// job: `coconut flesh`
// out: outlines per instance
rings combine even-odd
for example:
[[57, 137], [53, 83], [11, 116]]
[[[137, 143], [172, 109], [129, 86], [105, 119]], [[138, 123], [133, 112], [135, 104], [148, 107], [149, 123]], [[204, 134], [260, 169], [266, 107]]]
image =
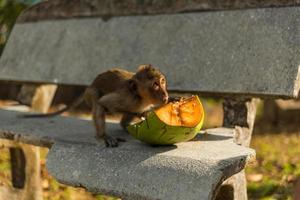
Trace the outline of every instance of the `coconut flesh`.
[[200, 105], [195, 96], [192, 96], [192, 97], [175, 102], [168, 103], [167, 105], [163, 106], [155, 111], [156, 114], [161, 121], [171, 126], [176, 126], [193, 127], [197, 126], [200, 123], [203, 110], [202, 106]]
[[193, 139], [197, 134], [201, 128], [203, 123], [204, 117], [204, 110], [200, 100], [197, 95], [175, 102], [171, 102], [151, 112], [147, 115], [146, 119], [138, 123], [128, 126], [127, 129], [132, 136], [144, 142], [149, 144], [160, 145], [168, 145]]

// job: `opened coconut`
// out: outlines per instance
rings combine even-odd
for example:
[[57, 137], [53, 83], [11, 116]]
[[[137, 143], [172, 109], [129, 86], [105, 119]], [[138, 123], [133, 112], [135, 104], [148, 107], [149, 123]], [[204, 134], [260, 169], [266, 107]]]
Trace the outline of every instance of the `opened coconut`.
[[156, 110], [151, 112], [147, 115], [146, 119], [138, 123], [128, 126], [127, 128], [130, 134], [137, 139], [149, 144], [158, 145], [168, 145], [193, 139], [197, 134], [201, 128], [203, 124], [204, 118], [204, 109], [197, 95], [192, 97], [178, 101], [169, 103], [161, 107]]

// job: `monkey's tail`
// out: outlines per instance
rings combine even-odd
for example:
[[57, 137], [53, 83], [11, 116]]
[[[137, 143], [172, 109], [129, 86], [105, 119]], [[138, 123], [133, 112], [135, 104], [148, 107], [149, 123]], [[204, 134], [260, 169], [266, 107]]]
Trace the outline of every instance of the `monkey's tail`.
[[20, 117], [25, 118], [32, 118], [49, 117], [53, 117], [71, 109], [73, 109], [80, 105], [79, 104], [83, 102], [84, 98], [84, 94], [81, 95], [73, 102], [69, 105], [62, 109], [51, 113], [35, 114], [25, 114], [20, 116]]

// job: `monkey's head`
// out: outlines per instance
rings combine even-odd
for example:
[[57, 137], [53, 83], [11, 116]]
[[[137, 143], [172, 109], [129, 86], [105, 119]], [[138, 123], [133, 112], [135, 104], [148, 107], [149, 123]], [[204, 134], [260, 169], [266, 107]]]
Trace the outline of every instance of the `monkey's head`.
[[167, 90], [167, 85], [165, 76], [156, 68], [149, 64], [145, 65], [140, 65], [137, 72], [136, 73], [133, 77], [132, 80], [131, 87], [135, 87], [136, 91], [137, 91], [138, 95], [146, 101], [155, 106], [159, 106], [168, 102], [168, 98], [169, 98]]

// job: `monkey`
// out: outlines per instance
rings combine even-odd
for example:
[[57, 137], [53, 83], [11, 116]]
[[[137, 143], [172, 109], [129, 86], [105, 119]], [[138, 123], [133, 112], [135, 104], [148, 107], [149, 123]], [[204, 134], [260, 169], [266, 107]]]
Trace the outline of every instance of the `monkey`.
[[169, 95], [168, 95], [166, 78], [164, 74], [155, 67], [150, 64], [139, 65], [137, 72], [133, 73], [122, 69], [114, 68], [98, 75], [86, 89], [74, 102], [62, 109], [52, 113], [42, 114], [36, 114], [26, 115], [22, 117], [49, 117], [58, 115], [66, 111], [75, 108], [84, 101], [92, 110], [92, 116], [96, 132], [96, 139], [104, 139], [105, 143], [107, 147], [117, 147], [119, 143], [122, 139], [112, 137], [106, 134], [105, 130], [105, 115], [117, 113], [123, 114], [120, 124], [125, 130], [135, 117], [141, 117], [146, 112], [154, 107], [158, 107], [164, 104], [168, 103]]

